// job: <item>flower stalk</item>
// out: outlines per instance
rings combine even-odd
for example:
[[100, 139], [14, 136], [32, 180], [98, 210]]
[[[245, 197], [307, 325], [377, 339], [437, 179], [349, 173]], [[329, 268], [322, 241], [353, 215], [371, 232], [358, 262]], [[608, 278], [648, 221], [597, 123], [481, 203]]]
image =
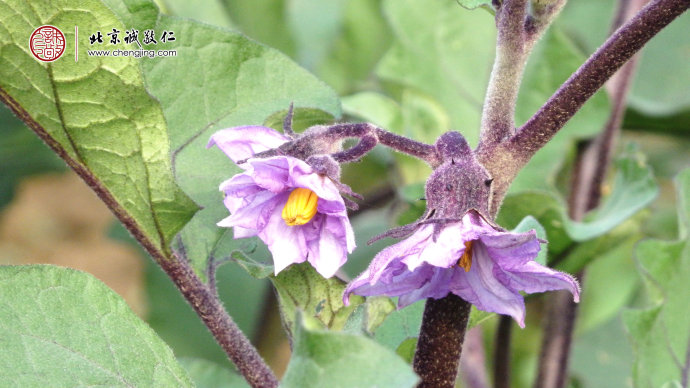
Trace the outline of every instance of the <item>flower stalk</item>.
[[463, 342], [472, 304], [451, 293], [440, 299], [429, 298], [426, 303], [416, 351], [413, 362], [414, 371], [422, 378], [418, 388], [451, 388], [455, 385]]

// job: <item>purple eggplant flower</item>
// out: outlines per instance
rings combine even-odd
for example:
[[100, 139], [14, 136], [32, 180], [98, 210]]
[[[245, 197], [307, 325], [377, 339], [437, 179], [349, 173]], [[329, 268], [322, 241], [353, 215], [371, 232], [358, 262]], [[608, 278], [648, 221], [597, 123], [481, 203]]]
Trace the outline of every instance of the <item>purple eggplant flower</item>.
[[579, 287], [577, 281], [570, 275], [547, 268], [534, 261], [540, 249], [540, 242], [534, 230], [524, 233], [514, 233], [500, 230], [493, 226], [474, 210], [470, 210], [459, 221], [442, 224], [421, 224], [410, 237], [381, 251], [373, 260], [367, 270], [349, 284], [345, 292], [344, 301], [348, 303], [350, 293], [366, 296], [379, 295], [398, 297], [398, 308], [403, 307], [421, 299], [430, 298], [439, 299], [452, 292], [482, 310], [511, 316], [524, 328], [525, 310], [524, 299], [520, 292], [531, 293], [562, 289], [570, 290], [575, 301], [579, 301]]
[[278, 147], [290, 139], [270, 128], [255, 126], [247, 126], [225, 129], [217, 132], [211, 137], [208, 147], [216, 145], [235, 162], [247, 160], [238, 165], [245, 171], [220, 184], [220, 189], [225, 195], [224, 203], [231, 215], [219, 222], [218, 226], [234, 228], [234, 238], [243, 238], [257, 236], [266, 243], [273, 256], [275, 275], [293, 263], [309, 262], [324, 277], [331, 277], [345, 263], [347, 256], [355, 247], [354, 235], [348, 218], [344, 201], [335, 183], [329, 178], [315, 172], [305, 161], [289, 156], [276, 156], [265, 158], [251, 158], [257, 153]]

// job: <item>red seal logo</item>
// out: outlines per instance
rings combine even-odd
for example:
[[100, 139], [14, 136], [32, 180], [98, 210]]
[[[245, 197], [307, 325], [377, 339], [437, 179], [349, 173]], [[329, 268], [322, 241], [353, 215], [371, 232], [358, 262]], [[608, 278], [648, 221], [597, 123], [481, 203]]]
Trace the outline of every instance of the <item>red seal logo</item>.
[[65, 52], [65, 35], [57, 28], [50, 25], [44, 25], [33, 31], [30, 40], [30, 49], [34, 56], [41, 61], [50, 62], [57, 60]]

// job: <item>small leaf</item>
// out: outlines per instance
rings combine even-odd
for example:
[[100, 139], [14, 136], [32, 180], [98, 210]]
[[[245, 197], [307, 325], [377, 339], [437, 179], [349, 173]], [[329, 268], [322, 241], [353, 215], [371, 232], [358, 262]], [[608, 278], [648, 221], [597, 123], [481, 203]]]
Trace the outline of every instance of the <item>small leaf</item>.
[[414, 303], [402, 309], [393, 311], [387, 317], [375, 332], [375, 340], [392, 350], [396, 350], [403, 341], [408, 338], [414, 338], [418, 337], [425, 304], [425, 301], [421, 300]]
[[149, 326], [135, 315], [120, 296], [89, 274], [70, 269], [44, 265], [0, 267], [0, 283], [3, 289], [0, 300], [0, 385], [20, 387], [29, 386], [160, 386], [191, 387], [192, 383], [184, 369], [179, 365], [170, 349]]
[[417, 338], [407, 338], [400, 344], [396, 350], [396, 354], [398, 355], [409, 364], [412, 364], [414, 357], [418, 340]]
[[282, 271], [276, 276], [270, 278], [278, 293], [282, 317], [290, 333], [294, 333], [295, 327], [295, 318], [298, 311], [303, 311], [305, 322], [311, 323], [313, 318], [320, 326], [335, 330], [340, 330], [344, 328], [347, 321], [350, 316], [360, 304], [364, 302], [364, 298], [356, 295], [351, 296], [349, 306], [344, 306], [342, 299], [346, 284], [336, 277], [327, 279], [322, 277], [309, 262], [294, 264]]
[[545, 229], [549, 240], [549, 250], [554, 255], [561, 252], [575, 241], [579, 242], [587, 241], [606, 234], [652, 202], [658, 193], [658, 187], [649, 166], [640, 159], [640, 155], [636, 153], [629, 153], [616, 161], [617, 169], [611, 194], [604, 199], [604, 204], [586, 217], [585, 222], [575, 222], [568, 217], [562, 200], [549, 193], [541, 192], [525, 192], [520, 194], [507, 196], [497, 219], [501, 225], [516, 225], [519, 220], [528, 215], [532, 214]]
[[659, 190], [651, 170], [639, 153], [629, 151], [626, 155], [616, 162], [617, 171], [613, 184], [613, 192], [605, 198], [604, 202], [593, 214], [588, 216], [585, 222], [579, 223], [566, 218], [565, 228], [570, 236], [577, 241], [584, 241], [602, 235], [652, 202], [658, 194]]
[[496, 313], [479, 310], [473, 305], [472, 305], [469, 319], [468, 323], [467, 330], [469, 330], [476, 326], [480, 325], [485, 322], [494, 317], [499, 316]]
[[300, 323], [295, 331], [293, 355], [281, 384], [283, 388], [320, 387], [346, 388], [353, 387], [414, 387], [418, 379], [408, 364], [392, 351], [361, 335], [315, 330], [307, 330]]

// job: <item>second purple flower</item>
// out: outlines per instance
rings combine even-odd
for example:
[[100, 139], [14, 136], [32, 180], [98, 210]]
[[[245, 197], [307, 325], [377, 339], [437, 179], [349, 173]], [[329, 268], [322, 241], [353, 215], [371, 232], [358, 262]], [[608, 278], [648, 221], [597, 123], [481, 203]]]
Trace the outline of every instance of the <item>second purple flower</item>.
[[323, 277], [331, 277], [345, 263], [347, 256], [355, 247], [354, 235], [347, 215], [345, 203], [336, 185], [330, 178], [316, 172], [305, 162], [294, 157], [281, 155], [264, 158], [251, 158], [257, 153], [276, 148], [291, 139], [270, 128], [255, 126], [247, 126], [225, 129], [217, 132], [210, 138], [209, 147], [216, 145], [235, 162], [247, 160], [238, 165], [245, 170], [219, 185], [225, 196], [224, 203], [231, 215], [219, 222], [219, 226], [234, 228], [234, 238], [257, 236], [266, 243], [273, 256], [274, 266], [276, 274], [291, 264], [309, 261]]

